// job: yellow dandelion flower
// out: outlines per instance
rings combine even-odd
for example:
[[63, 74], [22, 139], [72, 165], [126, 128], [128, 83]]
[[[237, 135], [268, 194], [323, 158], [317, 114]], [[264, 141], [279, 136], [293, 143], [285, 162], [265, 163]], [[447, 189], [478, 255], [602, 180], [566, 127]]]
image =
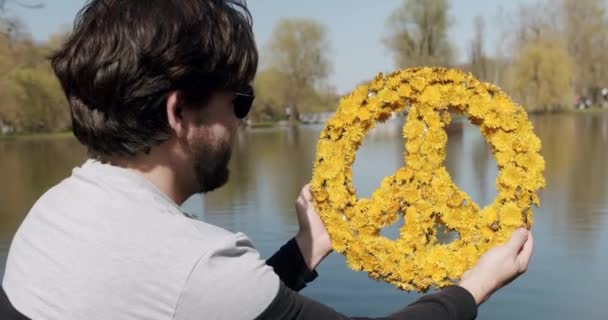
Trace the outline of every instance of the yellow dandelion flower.
[[357, 116], [360, 120], [365, 122], [372, 118], [372, 114], [366, 109], [361, 109], [357, 115]]
[[405, 136], [409, 138], [414, 138], [418, 136], [423, 132], [426, 130], [425, 127], [424, 123], [420, 121], [408, 121], [405, 125], [404, 130]]
[[411, 85], [413, 89], [419, 92], [421, 92], [426, 87], [427, 81], [425, 78], [421, 77], [414, 77], [414, 78], [410, 80]]
[[489, 109], [489, 104], [490, 102], [488, 98], [481, 95], [475, 95], [470, 97], [468, 101], [468, 113], [472, 116], [476, 118], [484, 118], [487, 113]]
[[441, 93], [438, 87], [434, 86], [429, 86], [424, 89], [424, 90], [421, 95], [420, 95], [418, 100], [422, 103], [434, 105], [438, 105], [440, 103], [441, 99]]
[[[429, 167], [434, 167], [441, 164], [445, 159], [445, 154], [441, 152], [433, 152], [428, 155], [428, 162]], [[435, 148], [439, 148], [436, 144], [435, 147]]]
[[532, 226], [534, 223], [533, 214], [532, 216], [532, 211], [533, 210], [529, 209], [527, 210], [526, 211], [526, 219], [528, 226], [528, 228]]
[[507, 131], [511, 131], [517, 128], [518, 126], [518, 120], [511, 114], [505, 113], [503, 113], [498, 115], [499, 120], [500, 122], [498, 126]]
[[441, 113], [441, 122], [445, 124], [449, 124], [451, 122], [452, 118], [449, 112], [447, 112], [445, 111]]
[[468, 92], [465, 86], [459, 85], [453, 84], [455, 85], [450, 85], [449, 89], [446, 94], [446, 99], [450, 104], [454, 106], [461, 107], [467, 104], [468, 100]]
[[516, 204], [512, 202], [509, 202], [502, 207], [500, 211], [500, 221], [501, 225], [514, 228], [521, 227], [523, 223], [523, 216], [522, 212]]
[[434, 146], [437, 146], [442, 149], [446, 145], [448, 137], [446, 132], [442, 130], [434, 130], [433, 132], [429, 132], [427, 136], [428, 142], [429, 143]]
[[404, 201], [411, 204], [418, 200], [419, 196], [419, 192], [417, 189], [413, 188], [405, 188], [407, 189], [403, 190], [402, 196]]
[[494, 207], [489, 207], [483, 210], [484, 223], [484, 226], [489, 228], [493, 231], [494, 231], [498, 230], [499, 226], [499, 218], [498, 213]]
[[529, 171], [536, 172], [544, 170], [544, 160], [539, 154], [535, 153], [520, 153], [515, 156], [515, 163], [519, 166], [528, 168]]
[[395, 177], [398, 182], [405, 183], [410, 181], [410, 180], [413, 176], [413, 171], [409, 168], [400, 168], [397, 172]]
[[460, 192], [453, 192], [447, 202], [448, 206], [452, 207], [453, 208], [461, 207], [465, 199], [464, 198]]
[[393, 90], [401, 85], [402, 81], [403, 80], [399, 77], [395, 76], [389, 78], [386, 85], [389, 89]]
[[408, 84], [403, 84], [398, 88], [397, 93], [400, 97], [404, 98], [408, 98], [411, 96], [412, 92], [412, 87]]
[[383, 108], [376, 113], [376, 117], [377, 121], [382, 122], [386, 121], [388, 119], [392, 116], [392, 110], [388, 108]]
[[491, 143], [495, 148], [498, 151], [503, 151], [512, 150], [514, 141], [513, 136], [501, 130], [498, 130], [491, 138]]
[[447, 71], [445, 79], [449, 79], [452, 82], [456, 84], [461, 84], [459, 83], [465, 80], [465, 76], [463, 73], [453, 69], [451, 69]]
[[395, 91], [388, 88], [383, 88], [378, 94], [378, 99], [383, 102], [385, 103], [392, 104], [398, 101], [400, 97], [399, 96]]
[[505, 149], [501, 151], [497, 151], [495, 154], [496, 161], [497, 163], [500, 167], [504, 167], [514, 160], [515, 154], [515, 152], [511, 149]]
[[523, 171], [517, 167], [513, 165], [507, 165], [499, 174], [499, 182], [504, 185], [508, 187], [516, 187], [521, 184], [524, 176]]
[[501, 121], [500, 116], [496, 111], [492, 110], [488, 110], [484, 117], [484, 121], [483, 122], [484, 126], [495, 129], [501, 127]]

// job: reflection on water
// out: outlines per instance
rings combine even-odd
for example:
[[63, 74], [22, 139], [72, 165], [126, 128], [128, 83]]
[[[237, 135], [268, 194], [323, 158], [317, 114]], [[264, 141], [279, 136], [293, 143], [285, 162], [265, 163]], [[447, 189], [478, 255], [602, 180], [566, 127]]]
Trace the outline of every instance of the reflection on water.
[[2, 265], [0, 275], [4, 272], [4, 259], [13, 234], [29, 209], [39, 196], [52, 186], [71, 173], [71, 168], [79, 164], [85, 156], [85, 152], [75, 139], [68, 137], [46, 137], [42, 138], [12, 139], [0, 140], [0, 261]]
[[[481, 308], [479, 319], [570, 319], [578, 316], [587, 319], [608, 319], [603, 291], [608, 284], [608, 278], [603, 275], [608, 266], [608, 113], [592, 115], [558, 115], [532, 116], [536, 132], [543, 142], [543, 154], [547, 162], [546, 176], [547, 188], [541, 192], [542, 208], [535, 210], [535, 253], [528, 273], [506, 289], [499, 292]], [[240, 132], [231, 164], [231, 180], [224, 188], [203, 197], [193, 197], [183, 206], [202, 219], [234, 231], [242, 231], [252, 238], [263, 255], [268, 256], [298, 231], [293, 202], [301, 187], [310, 180], [316, 142], [322, 126], [306, 126], [292, 129], [269, 129]], [[0, 260], [2, 264], [12, 235], [29, 208], [44, 191], [70, 173], [72, 167], [82, 162], [85, 156], [84, 150], [72, 138], [0, 140]], [[328, 257], [319, 268], [320, 277], [305, 290], [305, 294], [320, 300], [343, 312], [354, 315], [384, 315], [416, 299], [419, 295], [400, 292], [389, 285], [368, 279], [365, 273], [350, 272], [341, 256], [334, 254]], [[460, 131], [456, 130], [449, 138], [446, 165], [455, 183], [468, 193], [481, 206], [489, 204], [496, 194], [495, 180], [497, 173], [495, 161], [477, 128], [467, 124]], [[379, 184], [382, 178], [403, 165], [403, 142], [399, 124], [387, 124], [368, 135], [358, 153], [354, 168], [354, 182], [359, 196], [368, 196]], [[397, 237], [398, 223], [385, 230], [387, 236]]]

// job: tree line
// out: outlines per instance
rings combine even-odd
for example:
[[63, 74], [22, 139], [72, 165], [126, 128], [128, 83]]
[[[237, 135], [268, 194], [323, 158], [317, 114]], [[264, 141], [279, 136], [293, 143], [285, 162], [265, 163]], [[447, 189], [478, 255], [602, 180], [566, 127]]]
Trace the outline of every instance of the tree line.
[[455, 20], [449, 14], [447, 0], [405, 0], [402, 5], [389, 19], [390, 33], [384, 40], [385, 45], [392, 51], [395, 64], [399, 67], [426, 65], [454, 66], [470, 72], [483, 81], [491, 82], [500, 86], [517, 102], [521, 104], [529, 111], [554, 111], [574, 108], [577, 99], [585, 99], [595, 105], [606, 104], [608, 90], [601, 91], [608, 86], [608, 19], [604, 0], [544, 0], [531, 5], [522, 5], [510, 13], [498, 12], [494, 20], [499, 33], [500, 41], [495, 49], [496, 53], [491, 55], [486, 52], [487, 17], [476, 17], [473, 22], [474, 36], [469, 45], [468, 56], [465, 63], [457, 63], [454, 59], [454, 45], [447, 32]]
[[[559, 111], [573, 108], [577, 96], [598, 105], [603, 102], [602, 88], [608, 87], [608, 20], [605, 4], [602, 0], [545, 0], [532, 5], [521, 5], [513, 12], [497, 12], [497, 17], [476, 17], [473, 22], [459, 20], [451, 15], [448, 0], [403, 0], [386, 19], [386, 35], [381, 41], [391, 54], [395, 69], [417, 66], [442, 66], [459, 68], [472, 73], [481, 80], [498, 84], [516, 101], [530, 111]], [[261, 47], [261, 63], [254, 85], [257, 97], [250, 118], [255, 121], [297, 120], [300, 113], [330, 111], [335, 110], [339, 96], [336, 87], [327, 80], [332, 72], [331, 47], [327, 26], [313, 19], [303, 18], [291, 18], [278, 21], [268, 42]], [[7, 13], [6, 6], [21, 4], [15, 0], [0, 0], [0, 133], [15, 132], [52, 132], [69, 130], [71, 124], [67, 105], [59, 84], [50, 67], [48, 55], [60, 45], [68, 33], [56, 35], [41, 43], [33, 41], [23, 22]], [[454, 41], [448, 33], [455, 23], [473, 23], [474, 32], [465, 60], [457, 59]], [[492, 54], [488, 53], [490, 45], [487, 38], [488, 20], [500, 31], [500, 40]], [[33, 4], [32, 10], [39, 8], [40, 4]]]

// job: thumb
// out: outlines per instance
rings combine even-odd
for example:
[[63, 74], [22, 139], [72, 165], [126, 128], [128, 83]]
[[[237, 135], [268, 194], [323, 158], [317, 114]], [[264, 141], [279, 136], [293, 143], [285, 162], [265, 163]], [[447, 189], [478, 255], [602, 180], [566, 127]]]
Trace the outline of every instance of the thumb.
[[306, 184], [302, 189], [301, 193], [305, 200], [306, 200], [309, 202], [310, 202], [314, 199], [313, 198], [310, 188], [310, 184]]
[[515, 230], [507, 244], [507, 245], [516, 255], [526, 242], [528, 238], [528, 230], [523, 228], [522, 228]]

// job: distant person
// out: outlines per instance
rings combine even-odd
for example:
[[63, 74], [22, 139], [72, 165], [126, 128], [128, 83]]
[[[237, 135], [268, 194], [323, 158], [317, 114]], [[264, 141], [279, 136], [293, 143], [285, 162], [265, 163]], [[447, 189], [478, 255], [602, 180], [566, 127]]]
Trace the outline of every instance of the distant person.
[[[195, 219], [179, 206], [195, 193], [207, 193], [220, 187], [229, 179], [228, 163], [238, 123], [250, 110], [254, 96], [251, 86], [258, 64], [258, 55], [248, 12], [243, 3], [225, 0], [130, 0], [93, 0], [78, 14], [74, 32], [52, 59], [52, 64], [69, 101], [75, 137], [88, 148], [90, 159], [37, 200], [15, 235], [10, 248], [0, 301], [4, 319], [96, 320], [149, 319], [349, 319], [327, 306], [297, 293], [316, 277], [315, 267], [331, 252], [329, 237], [314, 208], [310, 190], [304, 187], [296, 202], [300, 231], [272, 257], [265, 261], [244, 234], [231, 232]], [[533, 247], [532, 234], [523, 229], [515, 232], [507, 243], [491, 250], [464, 277], [461, 283], [425, 297], [383, 319], [474, 319], [478, 308], [492, 293], [526, 271]]]
[[576, 99], [576, 103], [575, 105], [577, 109], [582, 110], [588, 108], [591, 104], [591, 100], [585, 96], [578, 95]]

